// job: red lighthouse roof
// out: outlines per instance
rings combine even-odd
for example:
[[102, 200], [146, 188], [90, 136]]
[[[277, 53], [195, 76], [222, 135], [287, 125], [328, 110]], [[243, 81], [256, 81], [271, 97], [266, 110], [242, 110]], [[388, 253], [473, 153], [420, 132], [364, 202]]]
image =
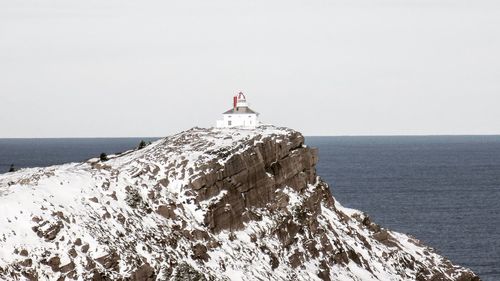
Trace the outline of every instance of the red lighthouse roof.
[[238, 95], [234, 96], [233, 99], [233, 108], [223, 113], [224, 114], [255, 114], [259, 114], [253, 110], [249, 108], [246, 102], [246, 97], [244, 93], [239, 91]]

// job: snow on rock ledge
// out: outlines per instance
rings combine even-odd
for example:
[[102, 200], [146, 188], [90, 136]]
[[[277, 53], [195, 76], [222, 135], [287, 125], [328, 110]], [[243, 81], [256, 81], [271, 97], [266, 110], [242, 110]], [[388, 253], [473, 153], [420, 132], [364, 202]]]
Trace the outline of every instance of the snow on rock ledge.
[[361, 212], [343, 207], [333, 198], [327, 184], [316, 175], [317, 150], [305, 146], [303, 135], [290, 129], [262, 125], [254, 130], [238, 129], [192, 129], [158, 141], [142, 149], [111, 156], [105, 163], [93, 158], [86, 162], [22, 170], [0, 176], [0, 279], [29, 280], [321, 280], [480, 280], [471, 271], [454, 265], [412, 237], [381, 228]]

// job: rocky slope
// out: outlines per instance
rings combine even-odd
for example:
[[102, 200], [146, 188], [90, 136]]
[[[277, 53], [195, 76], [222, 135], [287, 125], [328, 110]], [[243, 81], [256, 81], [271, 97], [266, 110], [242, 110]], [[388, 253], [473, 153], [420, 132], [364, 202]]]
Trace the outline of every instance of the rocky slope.
[[332, 196], [327, 184], [316, 175], [317, 150], [306, 146], [302, 135], [290, 129], [264, 126], [254, 130], [232, 129], [193, 129], [158, 141], [143, 149], [112, 156], [110, 160], [102, 162], [97, 159], [47, 168], [25, 169], [17, 172], [0, 175], [0, 279], [15, 280], [308, 280], [480, 280], [470, 270], [454, 265], [414, 238], [382, 228], [374, 223], [362, 212], [342, 207]]

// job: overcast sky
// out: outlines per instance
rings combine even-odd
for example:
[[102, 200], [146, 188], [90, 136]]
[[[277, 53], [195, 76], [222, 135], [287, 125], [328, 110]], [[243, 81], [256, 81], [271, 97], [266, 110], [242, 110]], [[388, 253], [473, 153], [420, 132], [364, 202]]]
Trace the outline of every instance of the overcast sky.
[[0, 3], [0, 137], [75, 137], [166, 136], [195, 126], [210, 127], [231, 106], [233, 95], [240, 91], [246, 93], [251, 107], [261, 113], [262, 122], [291, 127], [309, 135], [500, 134], [500, 0], [362, 0], [294, 1], [228, 0], [198, 1], [62, 0], [54, 1], [6, 0]]

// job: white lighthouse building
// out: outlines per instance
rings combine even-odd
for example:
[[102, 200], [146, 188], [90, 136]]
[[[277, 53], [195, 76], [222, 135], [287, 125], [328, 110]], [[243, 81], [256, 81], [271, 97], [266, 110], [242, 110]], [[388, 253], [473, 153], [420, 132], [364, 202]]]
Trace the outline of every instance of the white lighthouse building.
[[223, 113], [223, 120], [218, 120], [216, 124], [218, 128], [241, 127], [254, 128], [259, 125], [258, 117], [259, 113], [256, 112], [249, 108], [246, 99], [246, 97], [241, 91], [238, 95], [233, 97], [233, 108]]

